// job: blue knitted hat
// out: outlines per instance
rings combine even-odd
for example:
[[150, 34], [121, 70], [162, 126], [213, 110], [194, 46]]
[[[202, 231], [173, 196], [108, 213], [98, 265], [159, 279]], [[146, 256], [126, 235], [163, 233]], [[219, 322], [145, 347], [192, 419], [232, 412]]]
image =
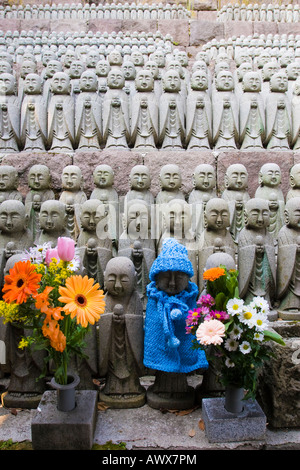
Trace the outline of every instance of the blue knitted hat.
[[161, 252], [152, 264], [149, 275], [150, 280], [154, 281], [157, 274], [161, 272], [172, 271], [178, 271], [186, 273], [190, 278], [194, 275], [192, 264], [188, 257], [188, 253], [186, 247], [173, 238], [169, 238], [164, 240]]

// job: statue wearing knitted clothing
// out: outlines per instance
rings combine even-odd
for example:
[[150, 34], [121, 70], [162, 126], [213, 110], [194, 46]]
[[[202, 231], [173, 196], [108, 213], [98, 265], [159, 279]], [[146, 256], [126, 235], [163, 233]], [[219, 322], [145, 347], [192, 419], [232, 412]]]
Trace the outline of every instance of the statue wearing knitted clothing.
[[187, 249], [175, 239], [165, 239], [161, 252], [152, 265], [149, 276], [151, 282], [147, 287], [147, 294], [148, 298], [145, 322], [144, 365], [156, 371], [155, 383], [147, 389], [147, 401], [150, 407], [158, 409], [163, 408], [186, 409], [193, 406], [195, 398], [193, 388], [188, 386], [186, 374], [197, 369], [206, 369], [208, 365], [204, 352], [192, 349], [191, 339], [185, 332], [185, 321], [189, 310], [195, 307], [198, 294], [198, 286], [189, 280], [193, 275], [193, 269], [187, 253]]

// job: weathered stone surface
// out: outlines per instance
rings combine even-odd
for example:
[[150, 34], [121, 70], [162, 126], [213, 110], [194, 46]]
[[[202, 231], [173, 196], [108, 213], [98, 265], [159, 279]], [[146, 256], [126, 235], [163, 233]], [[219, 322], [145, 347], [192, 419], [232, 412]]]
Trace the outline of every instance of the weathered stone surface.
[[53, 20], [49, 22], [49, 25], [50, 31], [61, 32], [69, 32], [83, 31], [87, 32], [88, 30], [87, 25], [87, 21], [83, 20], [78, 20], [74, 21], [70, 20], [66, 19], [68, 20]]
[[260, 21], [257, 21], [253, 22], [253, 33], [251, 34], [266, 34], [264, 35], [271, 34], [278, 34], [278, 24], [274, 22], [268, 22], [264, 21], [258, 22]]
[[283, 337], [286, 345], [282, 346], [274, 343], [270, 343], [270, 352], [275, 353], [275, 357], [272, 357], [271, 360], [265, 363], [260, 374], [257, 398], [263, 409], [267, 417], [268, 422], [273, 428], [294, 427], [300, 427], [300, 421], [299, 393], [300, 387], [300, 322], [279, 321], [272, 323], [272, 328]]
[[224, 30], [225, 38], [230, 38], [228, 37], [236, 36], [238, 37], [242, 35], [249, 36], [253, 34], [253, 23], [251, 22], [239, 21], [229, 21], [224, 23]]
[[20, 31], [20, 28], [21, 20], [17, 19], [1, 19], [0, 22], [0, 30], [5, 31], [3, 32], [12, 31]]
[[191, 21], [190, 26], [190, 45], [198, 45], [203, 44], [210, 41], [215, 38], [218, 40], [224, 37], [224, 23], [219, 23], [211, 21]]
[[[46, 19], [21, 19], [20, 22], [20, 31], [22, 30], [27, 31], [31, 30], [35, 32], [38, 31], [50, 31], [51, 29], [57, 31], [57, 28], [53, 29], [53, 24], [50, 20]], [[66, 29], [61, 29], [61, 31], [68, 31], [67, 27]]]
[[119, 195], [125, 195], [129, 188], [129, 175], [133, 166], [143, 163], [142, 155], [138, 152], [130, 151], [108, 150], [104, 150], [99, 152], [75, 152], [73, 160], [74, 165], [79, 166], [82, 172], [84, 181], [84, 190], [89, 194], [94, 187], [92, 174], [97, 165], [102, 164], [107, 164], [111, 166], [115, 173], [114, 180], [114, 186]]
[[52, 187], [55, 192], [59, 192], [61, 189], [61, 175], [64, 167], [72, 163], [72, 155], [47, 153], [33, 153], [22, 152], [15, 154], [5, 154], [1, 160], [1, 165], [10, 165], [16, 168], [19, 176], [19, 190], [24, 197], [28, 191], [28, 172], [32, 165], [39, 164], [43, 164], [49, 167], [51, 173]]
[[193, 3], [193, 10], [200, 11], [213, 11], [215, 14], [216, 16], [216, 11], [218, 7], [218, 3], [217, 0], [207, 1], [209, 0], [195, 0]]
[[169, 151], [156, 151], [145, 154], [144, 163], [149, 168], [152, 182], [151, 190], [155, 196], [160, 191], [159, 180], [159, 174], [162, 166], [170, 163], [177, 164], [181, 170], [182, 180], [182, 190], [187, 196], [193, 188], [192, 176], [195, 168], [202, 163], [209, 163], [214, 165], [214, 154], [210, 151], [175, 151], [177, 152]]
[[172, 37], [174, 42], [179, 45], [188, 46], [190, 42], [189, 33], [189, 20], [158, 20], [157, 24], [157, 28], [161, 33], [164, 36], [169, 33]]
[[282, 182], [281, 187], [285, 196], [289, 188], [289, 171], [294, 163], [294, 153], [291, 151], [270, 151], [262, 150], [260, 151], [237, 151], [219, 152], [217, 159], [217, 166], [218, 170], [217, 175], [217, 187], [219, 192], [224, 191], [224, 177], [227, 167], [234, 163], [240, 163], [244, 164], [248, 172], [249, 190], [250, 197], [254, 197], [255, 192], [258, 186], [258, 176], [260, 168], [263, 164], [272, 162], [277, 163], [280, 167], [282, 175]]

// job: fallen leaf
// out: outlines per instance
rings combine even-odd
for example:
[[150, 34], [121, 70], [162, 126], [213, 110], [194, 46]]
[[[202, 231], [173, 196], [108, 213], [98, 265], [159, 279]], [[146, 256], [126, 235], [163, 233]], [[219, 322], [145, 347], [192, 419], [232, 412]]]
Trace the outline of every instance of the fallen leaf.
[[9, 410], [11, 414], [15, 415], [19, 414], [18, 413], [17, 409], [13, 408], [10, 408]]
[[101, 382], [99, 380], [95, 379], [93, 379], [93, 383], [97, 386], [100, 386], [101, 384]]
[[198, 425], [198, 426], [203, 432], [205, 429], [205, 424], [203, 420], [201, 419], [200, 418]]
[[196, 433], [197, 432], [193, 429], [192, 428], [189, 432], [189, 436], [192, 437], [194, 437]]
[[110, 407], [103, 402], [98, 402], [97, 407], [98, 411], [104, 411]]

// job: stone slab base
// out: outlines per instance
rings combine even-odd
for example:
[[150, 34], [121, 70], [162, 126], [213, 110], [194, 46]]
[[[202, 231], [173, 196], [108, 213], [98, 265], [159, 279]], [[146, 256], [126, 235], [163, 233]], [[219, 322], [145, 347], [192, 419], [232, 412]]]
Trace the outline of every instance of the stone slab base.
[[251, 400], [245, 401], [244, 410], [238, 414], [234, 414], [226, 411], [224, 407], [225, 400], [224, 396], [219, 398], [210, 398], [202, 400], [202, 415], [205, 426], [205, 431], [209, 442], [231, 442], [259, 440], [264, 440], [266, 428], [266, 417], [257, 402]]
[[99, 394], [99, 402], [103, 402], [111, 408], [118, 409], [124, 409], [137, 408], [143, 406], [146, 402], [146, 393], [142, 393], [138, 395], [134, 395], [126, 397], [123, 397], [125, 396], [119, 398], [115, 397], [111, 397], [100, 391]]
[[179, 397], [167, 397], [165, 398], [153, 392], [151, 385], [147, 390], [147, 403], [151, 408], [158, 409], [163, 409], [184, 410], [189, 409], [193, 407], [195, 403], [195, 391], [193, 387], [189, 387], [186, 393]]
[[4, 392], [1, 396], [1, 401], [4, 407], [9, 408], [35, 409], [37, 408], [42, 397], [42, 394], [25, 394], [27, 393], [13, 394], [8, 392]]
[[46, 391], [43, 395], [42, 399], [37, 410], [32, 411], [31, 427], [32, 439], [32, 445], [35, 450], [88, 450], [92, 448], [97, 411], [97, 401], [98, 395], [97, 391], [87, 390], [82, 391], [76, 391], [76, 408], [70, 412], [62, 412], [57, 409], [56, 391]]

